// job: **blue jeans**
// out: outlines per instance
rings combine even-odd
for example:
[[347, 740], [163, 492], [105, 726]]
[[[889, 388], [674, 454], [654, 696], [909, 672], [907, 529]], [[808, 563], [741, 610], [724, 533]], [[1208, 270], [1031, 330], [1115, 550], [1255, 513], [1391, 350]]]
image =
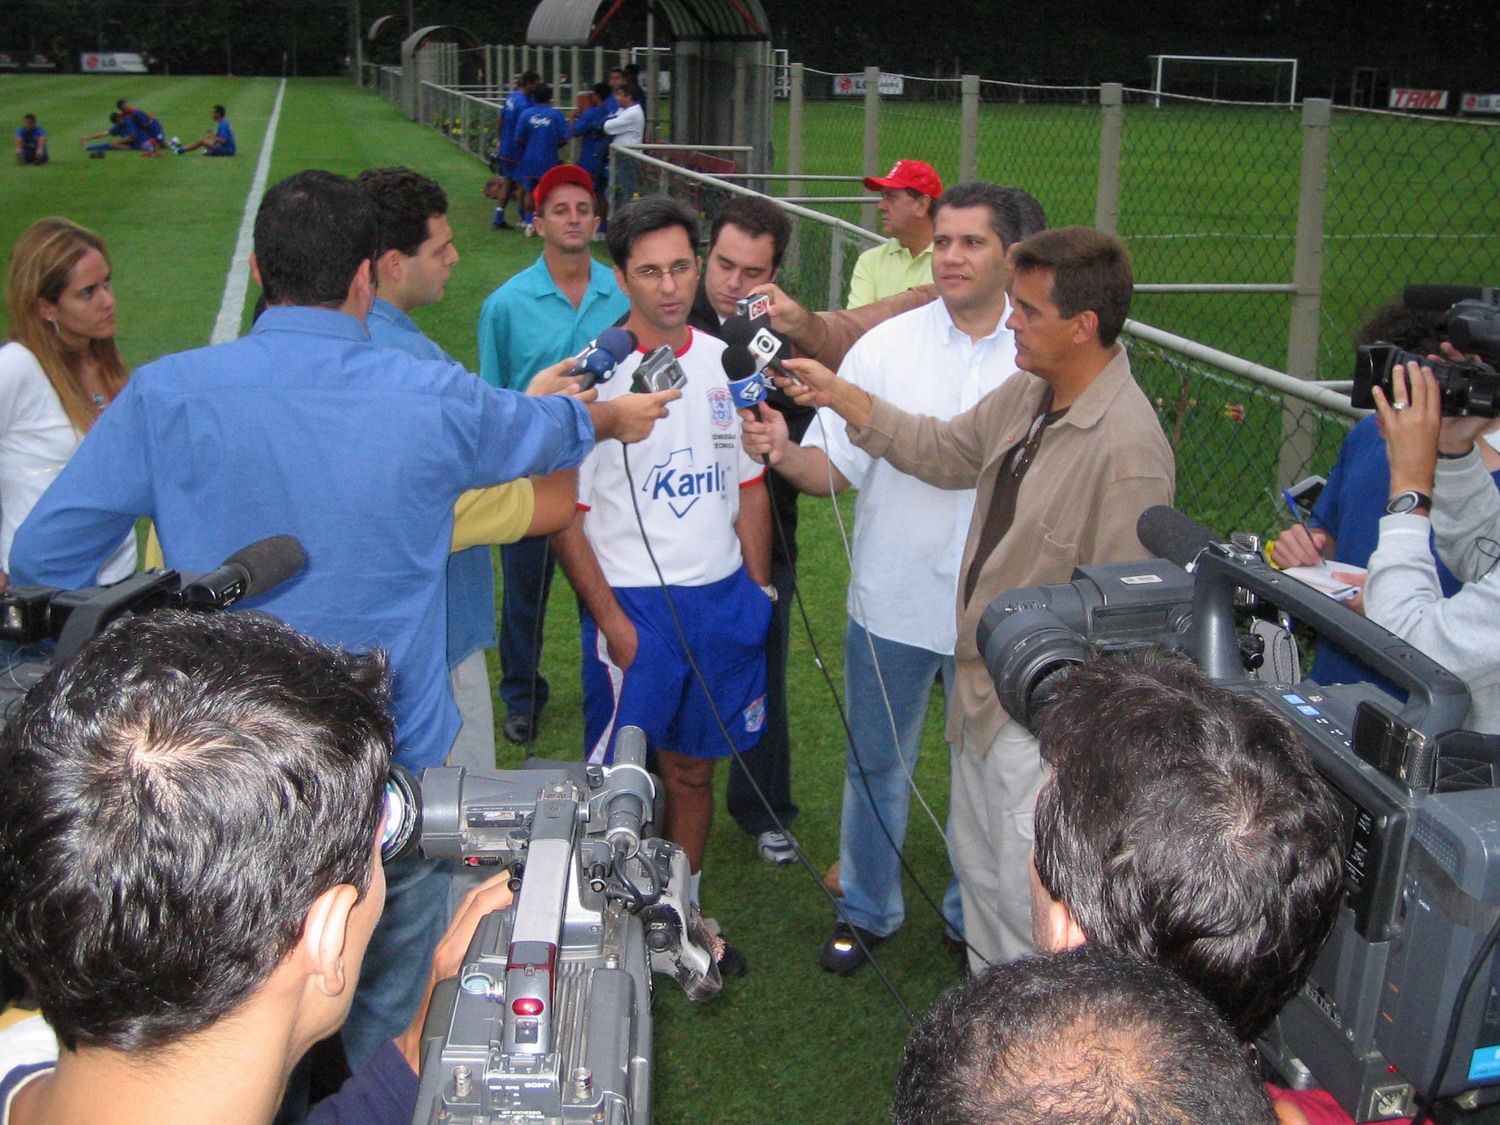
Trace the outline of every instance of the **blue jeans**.
[[791, 758], [786, 697], [786, 661], [794, 588], [794, 568], [788, 563], [772, 561], [772, 583], [778, 591], [765, 646], [767, 675], [767, 722], [759, 744], [731, 762], [726, 795], [727, 810], [744, 832], [752, 837], [777, 828], [772, 812], [784, 827], [789, 829], [799, 810], [791, 795]]
[[[840, 878], [844, 916], [854, 925], [883, 937], [896, 931], [904, 920], [900, 862], [880, 826], [882, 821], [898, 849], [904, 845], [910, 803], [907, 773], [917, 765], [931, 688], [940, 674], [948, 685], [953, 684], [954, 657], [876, 637], [850, 619], [845, 640], [845, 688], [848, 722], [859, 757], [847, 746], [840, 844]], [[962, 934], [962, 919], [956, 877], [944, 893], [943, 910], [950, 931]], [[893, 744], [891, 725], [893, 715], [899, 742]], [[891, 704], [889, 714], [880, 687]]]
[[554, 570], [554, 558], [546, 537], [534, 537], [501, 546], [503, 585], [499, 645], [502, 674], [498, 691], [509, 716], [539, 716], [549, 698], [549, 684], [540, 671], [545, 612]]
[[386, 867], [387, 889], [385, 908], [369, 943], [350, 1013], [342, 1031], [344, 1049], [351, 1071], [357, 1074], [381, 1043], [404, 1030], [416, 1014], [430, 971], [434, 951], [449, 922], [450, 863], [410, 856]]

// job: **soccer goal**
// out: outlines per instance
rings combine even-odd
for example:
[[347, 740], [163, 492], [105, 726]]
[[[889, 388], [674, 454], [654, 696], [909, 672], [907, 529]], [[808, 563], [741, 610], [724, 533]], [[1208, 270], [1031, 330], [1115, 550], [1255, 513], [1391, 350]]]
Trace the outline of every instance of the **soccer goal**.
[[1215, 100], [1264, 101], [1292, 105], [1296, 103], [1299, 60], [1292, 58], [1174, 55], [1152, 55], [1153, 105], [1159, 107], [1163, 94], [1183, 94]]

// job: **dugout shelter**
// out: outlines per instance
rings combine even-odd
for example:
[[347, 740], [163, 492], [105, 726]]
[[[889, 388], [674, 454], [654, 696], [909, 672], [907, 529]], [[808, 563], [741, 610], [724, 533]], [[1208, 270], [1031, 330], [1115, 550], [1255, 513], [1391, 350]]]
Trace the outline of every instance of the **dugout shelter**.
[[[747, 171], [769, 168], [773, 103], [773, 61], [769, 25], [760, 0], [647, 0], [648, 39], [661, 33], [671, 53], [669, 142], [682, 146], [742, 144], [751, 148]], [[534, 11], [527, 30], [528, 46], [593, 46], [626, 0], [543, 0]], [[648, 85], [654, 76], [654, 62], [647, 72]]]

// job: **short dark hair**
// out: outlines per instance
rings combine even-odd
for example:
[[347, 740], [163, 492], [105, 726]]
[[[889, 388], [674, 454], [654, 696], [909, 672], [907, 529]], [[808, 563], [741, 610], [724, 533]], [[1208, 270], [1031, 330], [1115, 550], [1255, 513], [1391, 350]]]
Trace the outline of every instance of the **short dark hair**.
[[645, 235], [673, 227], [683, 228], [696, 254], [699, 241], [699, 225], [696, 213], [685, 204], [669, 196], [658, 194], [642, 197], [625, 204], [610, 215], [607, 236], [607, 245], [613, 264], [623, 271], [628, 264], [635, 243]]
[[592, 92], [601, 102], [612, 95], [612, 89], [607, 82], [599, 82], [592, 85]]
[[380, 234], [377, 257], [393, 249], [410, 258], [430, 235], [428, 224], [431, 218], [446, 215], [448, 208], [448, 199], [443, 189], [437, 182], [406, 167], [394, 166], [369, 169], [361, 173], [357, 182], [369, 194], [378, 214]]
[[213, 113], [217, 114], [220, 118], [227, 116], [227, 112], [224, 106], [216, 103], [212, 108]]
[[1039, 792], [1034, 821], [1036, 870], [1043, 889], [1066, 907], [1088, 941], [1165, 963], [1202, 991], [1248, 1043], [1303, 984], [1334, 922], [1340, 898], [1343, 853], [1341, 817], [1332, 795], [1290, 726], [1264, 704], [1214, 684], [1185, 658], [1141, 656], [1122, 659], [1097, 658], [1068, 672], [1038, 718], [1037, 735], [1052, 772]]
[[23, 115], [23, 121], [28, 121], [34, 123], [37, 121], [36, 115], [32, 113], [27, 113]]
[[945, 994], [909, 1035], [897, 1077], [893, 1113], [895, 1125], [1125, 1125], [1138, 1122], [1269, 1125], [1277, 1118], [1243, 1050], [1210, 1005], [1169, 969], [1114, 951], [1085, 945], [1061, 954], [1035, 956], [999, 965]]
[[551, 102], [553, 97], [553, 89], [550, 84], [543, 82], [539, 82], [531, 92], [531, 96], [534, 103], [541, 104], [546, 104]]
[[34, 991], [43, 1014], [65, 1047], [153, 1050], [205, 1028], [229, 1013], [265, 981], [296, 943], [312, 900], [339, 883], [368, 890], [392, 744], [383, 655], [353, 656], [314, 642], [272, 618], [250, 613], [201, 615], [166, 610], [119, 622], [30, 690], [0, 740], [7, 784], [0, 788], [0, 946]]
[[533, 86], [541, 81], [541, 75], [537, 72], [528, 70], [521, 74], [517, 81], [517, 86]]
[[1063, 317], [1072, 317], [1084, 311], [1094, 311], [1099, 319], [1098, 338], [1105, 347], [1113, 346], [1118, 337], [1128, 314], [1133, 294], [1133, 276], [1129, 254], [1123, 243], [1114, 235], [1090, 228], [1074, 226], [1044, 231], [1017, 244], [1011, 261], [1017, 274], [1042, 269], [1052, 271], [1054, 276], [1051, 297]]
[[990, 209], [990, 224], [1006, 248], [1046, 229], [1045, 213], [1040, 203], [1028, 193], [1016, 187], [1005, 187], [982, 181], [970, 181], [949, 187], [933, 204], [933, 219], [945, 207], [969, 208], [983, 205]]
[[645, 96], [644, 92], [640, 86], [632, 82], [627, 82], [621, 88], [619, 92], [625, 93], [630, 100], [634, 103], [639, 103], [643, 101]]
[[711, 226], [709, 242], [710, 251], [715, 245], [724, 226], [731, 223], [753, 238], [770, 235], [773, 241], [772, 269], [779, 269], [791, 235], [791, 225], [785, 213], [770, 200], [759, 196], [734, 196], [720, 209]]
[[262, 284], [271, 305], [336, 306], [342, 304], [361, 263], [378, 257], [380, 241], [379, 219], [373, 202], [365, 189], [346, 177], [327, 171], [307, 170], [285, 178], [267, 191], [258, 209], [254, 231], [254, 247]]

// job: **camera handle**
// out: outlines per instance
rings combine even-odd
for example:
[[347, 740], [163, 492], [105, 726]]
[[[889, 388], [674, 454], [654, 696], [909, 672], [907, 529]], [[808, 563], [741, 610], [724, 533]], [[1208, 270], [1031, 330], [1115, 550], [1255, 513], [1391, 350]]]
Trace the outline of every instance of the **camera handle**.
[[1471, 702], [1467, 686], [1449, 671], [1376, 624], [1308, 586], [1271, 568], [1261, 557], [1213, 544], [1198, 555], [1193, 593], [1193, 627], [1189, 643], [1192, 657], [1209, 677], [1218, 682], [1240, 682], [1249, 679], [1241, 661], [1235, 629], [1234, 594], [1237, 587], [1258, 596], [1310, 626], [1319, 636], [1357, 653], [1364, 662], [1409, 693], [1399, 716], [1408, 726], [1430, 737], [1463, 726]]

